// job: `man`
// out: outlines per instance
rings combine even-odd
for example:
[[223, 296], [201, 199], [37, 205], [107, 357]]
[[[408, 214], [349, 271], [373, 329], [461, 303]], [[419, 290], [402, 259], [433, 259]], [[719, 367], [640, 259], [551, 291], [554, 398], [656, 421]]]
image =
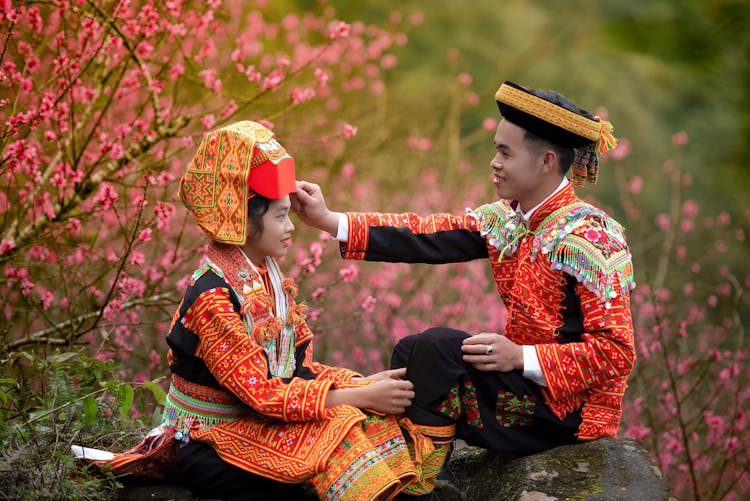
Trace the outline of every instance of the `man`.
[[[336, 213], [329, 211], [317, 185], [298, 182], [296, 208], [303, 221], [338, 236], [343, 258], [377, 261], [437, 263], [459, 262], [483, 258], [489, 261], [499, 295], [509, 312], [504, 332], [471, 334], [447, 328], [436, 328], [402, 339], [394, 349], [392, 367], [407, 367], [406, 377], [413, 382], [416, 396], [406, 415], [436, 426], [456, 422], [456, 436], [471, 444], [502, 453], [529, 454], [563, 444], [616, 435], [620, 421], [622, 396], [635, 358], [628, 291], [634, 287], [631, 259], [621, 226], [599, 209], [578, 199], [572, 184], [595, 183], [598, 170], [598, 154], [616, 146], [611, 124], [589, 114], [558, 93], [528, 89], [506, 81], [495, 95], [502, 117], [494, 138], [496, 153], [490, 164], [499, 200], [462, 215], [437, 214], [424, 218], [414, 214]], [[572, 182], [565, 176], [570, 170]]]

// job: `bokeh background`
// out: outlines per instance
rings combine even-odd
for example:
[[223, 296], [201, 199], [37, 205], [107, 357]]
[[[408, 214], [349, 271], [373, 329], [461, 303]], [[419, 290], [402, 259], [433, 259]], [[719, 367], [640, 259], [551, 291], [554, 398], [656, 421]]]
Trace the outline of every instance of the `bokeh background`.
[[[494, 199], [489, 177], [493, 132], [499, 118], [493, 95], [503, 80], [561, 92], [580, 106], [611, 121], [621, 144], [603, 159], [598, 186], [578, 192], [625, 224], [636, 270], [633, 310], [638, 357], [624, 411], [621, 434], [637, 439], [651, 453], [679, 499], [746, 499], [750, 494], [746, 449], [749, 400], [746, 327], [750, 318], [747, 291], [750, 286], [748, 174], [750, 3], [738, 0], [614, 0], [606, 2], [527, 0], [457, 2], [349, 1], [158, 1], [1, 2], [0, 156], [0, 394], [3, 450], [0, 494], [10, 497], [102, 497], [111, 485], [81, 480], [65, 451], [70, 442], [115, 449], [128, 448], [158, 417], [168, 374], [163, 334], [206, 241], [176, 198], [177, 182], [204, 131], [240, 119], [263, 120], [296, 158], [299, 176], [320, 184], [332, 209], [456, 213]], [[386, 367], [395, 340], [433, 325], [448, 325], [472, 332], [502, 329], [506, 313], [494, 292], [487, 262], [434, 266], [342, 262], [331, 238], [298, 223], [294, 247], [281, 266], [299, 282], [320, 360], [370, 373]], [[24, 474], [37, 467], [48, 473], [41, 476]]]

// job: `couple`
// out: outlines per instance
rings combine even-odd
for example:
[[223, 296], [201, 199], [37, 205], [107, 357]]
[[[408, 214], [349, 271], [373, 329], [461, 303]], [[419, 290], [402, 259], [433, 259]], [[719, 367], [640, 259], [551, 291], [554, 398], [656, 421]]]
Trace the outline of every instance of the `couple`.
[[[494, 137], [495, 153], [490, 165], [499, 200], [460, 215], [438, 214], [423, 218], [413, 214], [331, 213], [318, 186], [295, 179], [294, 161], [270, 131], [253, 122], [240, 122], [207, 134], [180, 183], [181, 199], [211, 240], [205, 260], [193, 276], [166, 337], [172, 378], [161, 426], [129, 452], [100, 458], [87, 448], [75, 452], [110, 468], [114, 473], [178, 478], [201, 495], [224, 499], [387, 499], [429, 495], [456, 438], [500, 453], [529, 454], [564, 444], [616, 435], [621, 415], [621, 402], [634, 358], [629, 292], [634, 285], [631, 260], [621, 226], [600, 210], [576, 198], [572, 184], [596, 183], [598, 154], [615, 146], [609, 123], [591, 115], [555, 92], [531, 90], [506, 81], [495, 96], [502, 116]], [[366, 377], [347, 369], [322, 364], [314, 360], [313, 335], [306, 325], [303, 307], [295, 302], [296, 285], [281, 273], [275, 259], [285, 255], [291, 243], [292, 211], [304, 222], [336, 235], [344, 258], [402, 262], [445, 263], [487, 258], [509, 317], [503, 333], [469, 333], [441, 326], [404, 338], [394, 348], [390, 370]]]

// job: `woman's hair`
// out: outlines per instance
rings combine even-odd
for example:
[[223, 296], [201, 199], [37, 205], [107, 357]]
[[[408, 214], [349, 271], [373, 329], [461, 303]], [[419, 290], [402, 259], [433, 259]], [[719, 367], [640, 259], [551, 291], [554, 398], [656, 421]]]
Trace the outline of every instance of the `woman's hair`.
[[[565, 175], [570, 168], [576, 156], [576, 151], [572, 148], [567, 147], [546, 139], [542, 138], [526, 129], [524, 139], [528, 145], [537, 151], [541, 151], [547, 149], [551, 149], [555, 151], [559, 158], [559, 164], [561, 173]], [[582, 116], [594, 121], [594, 117], [588, 112], [578, 107], [571, 101], [561, 94], [551, 91], [545, 90], [527, 89], [530, 93], [536, 96]]]
[[248, 222], [252, 229], [247, 238], [248, 241], [256, 240], [261, 237], [264, 229], [263, 226], [263, 217], [269, 208], [271, 200], [256, 193], [248, 202]]

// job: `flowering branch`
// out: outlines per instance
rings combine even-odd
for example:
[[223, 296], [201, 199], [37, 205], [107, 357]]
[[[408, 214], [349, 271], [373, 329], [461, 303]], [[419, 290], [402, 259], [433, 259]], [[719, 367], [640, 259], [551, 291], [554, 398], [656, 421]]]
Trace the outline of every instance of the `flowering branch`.
[[[98, 309], [72, 318], [8, 343], [6, 350], [12, 351], [28, 345], [69, 345], [77, 338], [92, 330], [101, 316], [104, 308]], [[163, 304], [163, 300], [169, 300], [168, 304], [176, 304], [176, 295], [172, 292], [166, 292], [147, 297], [139, 298], [122, 303], [122, 309], [126, 310], [143, 305], [154, 305]], [[84, 327], [85, 323], [92, 319], [96, 319], [93, 323]], [[66, 337], [65, 332], [71, 333]]]

